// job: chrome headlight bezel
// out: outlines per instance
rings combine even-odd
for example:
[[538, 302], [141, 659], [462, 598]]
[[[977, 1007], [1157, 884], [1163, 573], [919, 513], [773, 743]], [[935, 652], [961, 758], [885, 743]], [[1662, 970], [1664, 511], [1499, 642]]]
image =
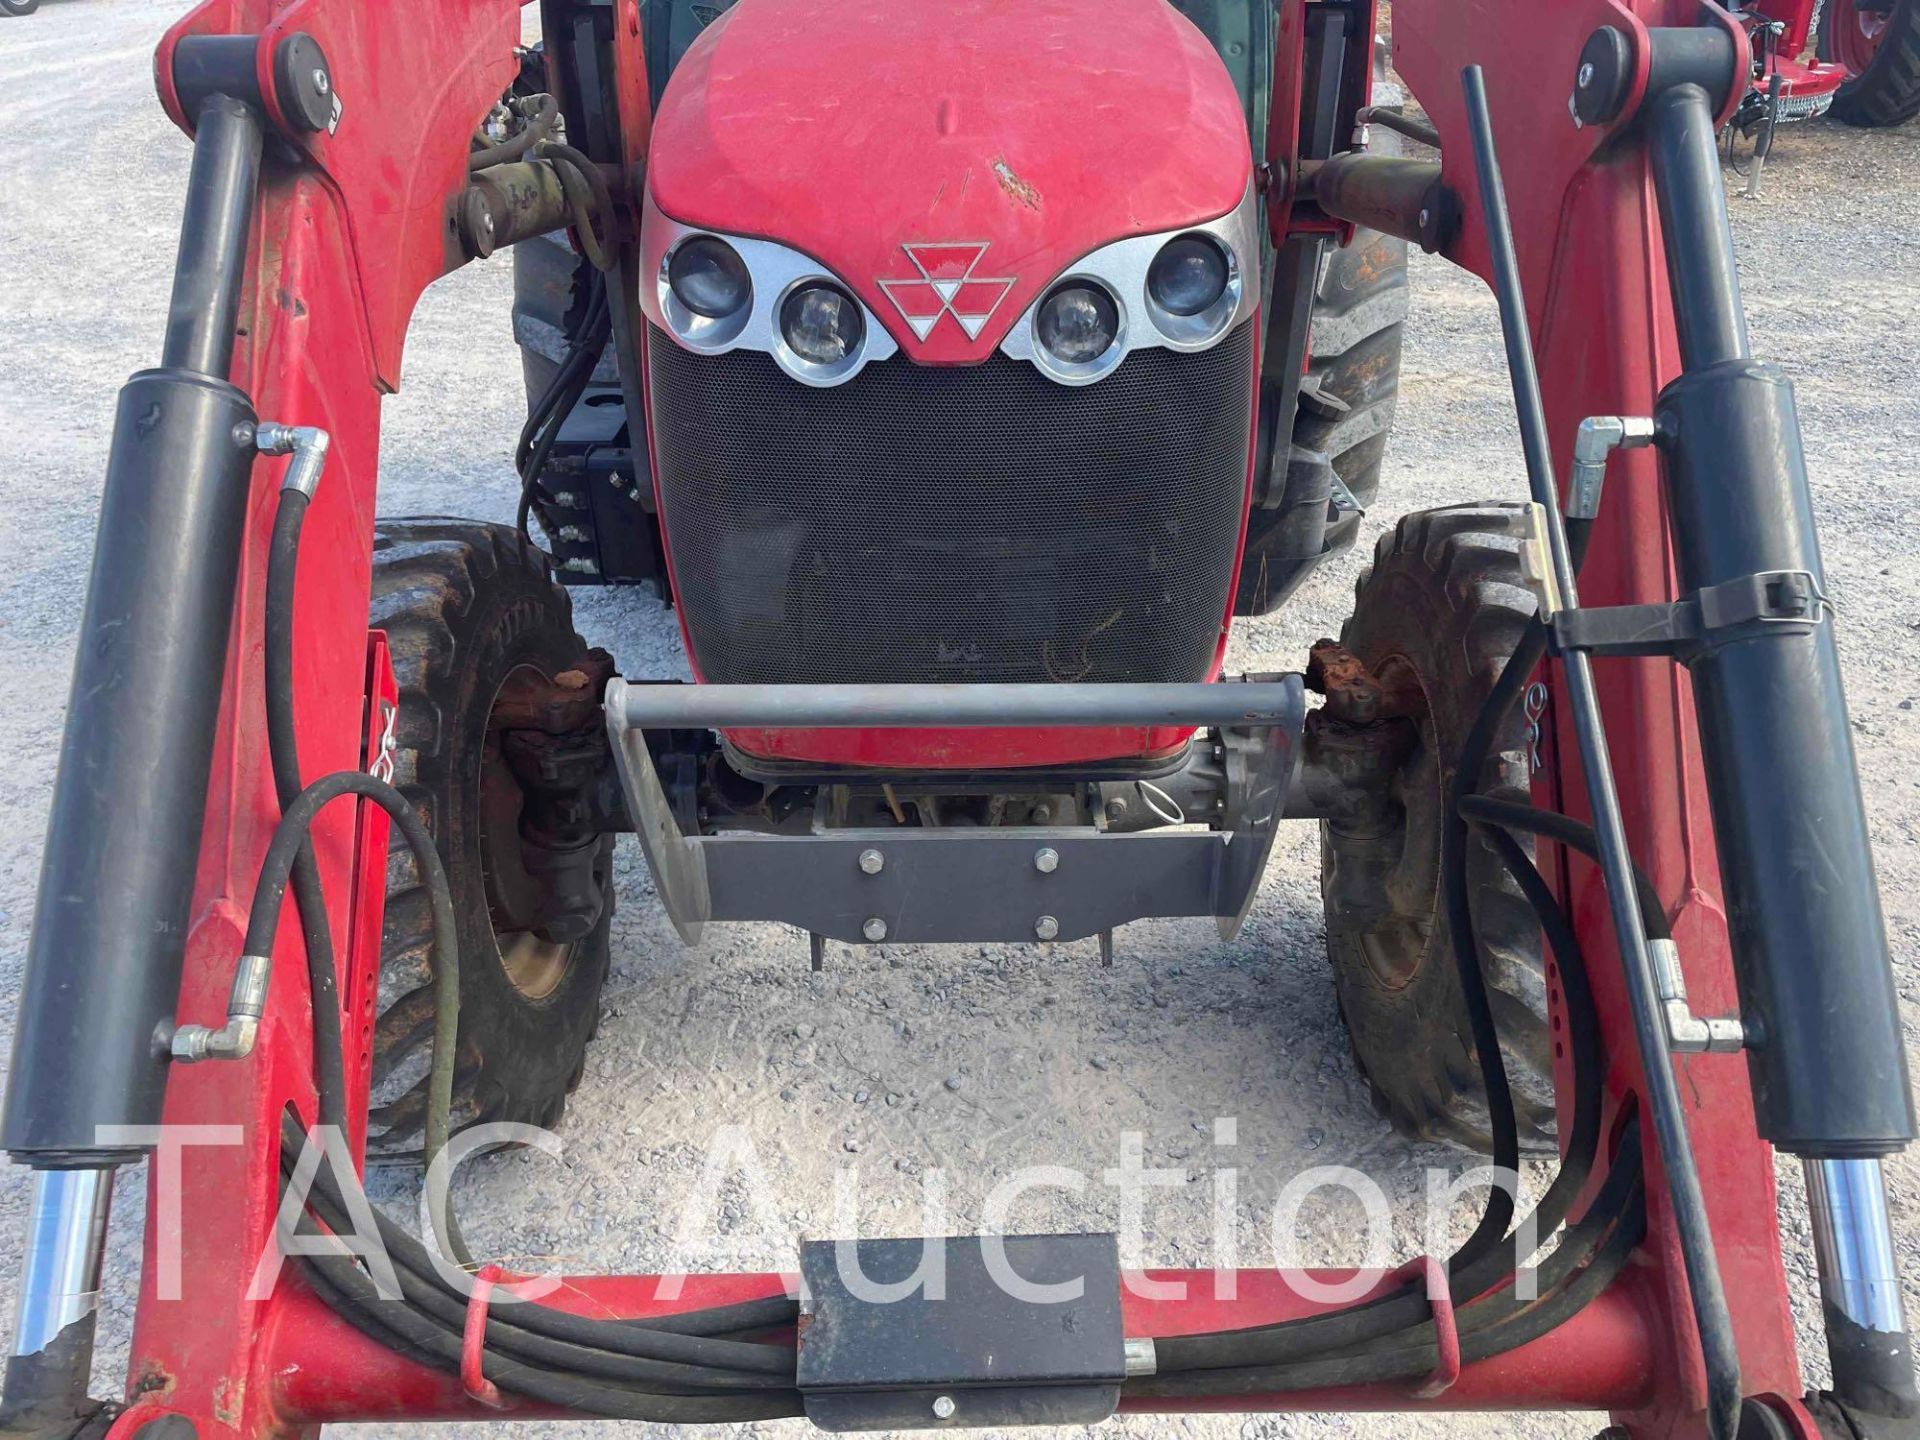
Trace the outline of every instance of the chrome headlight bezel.
[[[729, 237], [700, 232], [692, 232], [680, 237], [662, 254], [657, 281], [657, 297], [661, 311], [669, 326], [690, 349], [713, 354], [730, 347], [740, 334], [752, 312], [757, 291], [752, 266]], [[681, 300], [672, 283], [672, 266], [689, 245], [713, 242], [727, 247], [741, 263], [747, 277], [747, 292], [742, 303], [726, 315], [711, 316], [692, 309]]]
[[[1125, 302], [1102, 277], [1075, 271], [1061, 277], [1047, 287], [1023, 321], [1032, 329], [1032, 363], [1050, 377], [1068, 384], [1088, 384], [1103, 377], [1117, 367], [1127, 352], [1128, 317]], [[1114, 335], [1105, 350], [1091, 360], [1077, 362], [1064, 359], [1047, 346], [1040, 334], [1040, 317], [1046, 303], [1061, 291], [1072, 287], [1084, 287], [1098, 291], [1108, 299], [1115, 311]]]
[[[1234, 251], [1216, 236], [1202, 231], [1183, 231], [1162, 244], [1149, 266], [1144, 292], [1149, 317], [1153, 325], [1173, 348], [1205, 346], [1212, 343], [1225, 334], [1241, 307], [1243, 288], [1240, 263]], [[1170, 248], [1191, 238], [1197, 238], [1213, 246], [1224, 262], [1225, 280], [1221, 293], [1206, 307], [1188, 314], [1182, 314], [1167, 308], [1154, 293], [1152, 269]]]
[[[834, 279], [815, 276], [795, 280], [784, 289], [773, 308], [774, 357], [788, 373], [809, 383], [825, 387], [841, 383], [866, 364], [865, 353], [872, 323], [864, 307], [850, 289]], [[825, 362], [814, 360], [795, 350], [786, 333], [785, 312], [789, 302], [803, 291], [815, 287], [834, 291], [853, 303], [862, 327], [858, 342], [841, 359]]]
[[[1213, 347], [1253, 314], [1257, 304], [1261, 229], [1258, 196], [1250, 183], [1240, 205], [1215, 220], [1113, 242], [1090, 253], [1049, 279], [997, 348], [1002, 355], [1029, 362], [1055, 382], [1070, 385], [1093, 384], [1114, 372], [1132, 352], [1156, 348], [1192, 353]], [[654, 294], [655, 313], [678, 344], [699, 354], [721, 354], [740, 348], [771, 355], [788, 375], [806, 385], [824, 387], [845, 383], [871, 363], [893, 357], [901, 346], [856, 288], [803, 253], [775, 242], [685, 226], [650, 208], [647, 228], [661, 227], [660, 256]], [[1038, 341], [1039, 308], [1065, 283], [1096, 284], [1113, 300], [1119, 315], [1115, 341], [1096, 360], [1077, 363], [1058, 360]], [[808, 284], [825, 284], [844, 292], [858, 304], [863, 327], [860, 345], [843, 360], [825, 366], [798, 355], [786, 342], [780, 318], [788, 297]], [[751, 288], [748, 303], [736, 314], [715, 319], [694, 314], [673, 295], [669, 272], [678, 247], [704, 237], [730, 245], [746, 266]], [[1167, 244], [1190, 235], [1202, 235], [1217, 244], [1228, 261], [1228, 283], [1213, 305], [1193, 316], [1176, 315], [1154, 300], [1147, 281], [1152, 265]]]
[[[1257, 196], [1251, 184], [1239, 207], [1217, 220], [1114, 242], [1087, 255], [1049, 282], [999, 347], [1004, 354], [1029, 361], [1058, 382], [1072, 385], [1093, 384], [1114, 371], [1131, 352], [1156, 348], [1192, 353], [1213, 347], [1252, 314], [1258, 303], [1257, 289], [1246, 277], [1258, 273], [1260, 235]], [[1040, 305], [1063, 284], [1077, 280], [1101, 284], [1120, 307], [1119, 339], [1099, 361], [1086, 366], [1065, 366], [1054, 360], [1039, 341], [1037, 326]], [[1228, 261], [1228, 283], [1219, 300], [1195, 316], [1177, 316], [1153, 300], [1147, 281], [1153, 263], [1167, 243], [1191, 235], [1203, 235], [1218, 245]]]
[[[845, 383], [872, 361], [888, 359], [899, 350], [896, 342], [852, 287], [800, 251], [772, 242], [681, 225], [655, 212], [650, 221], [666, 228], [654, 294], [660, 319], [675, 342], [696, 353], [717, 355], [740, 349], [770, 354], [789, 376], [809, 386], [824, 387]], [[730, 245], [745, 263], [751, 283], [751, 299], [741, 312], [713, 322], [688, 310], [673, 294], [668, 279], [673, 256], [682, 245], [699, 238], [714, 238]], [[845, 359], [823, 366], [799, 355], [785, 342], [780, 315], [789, 296], [809, 284], [824, 284], [846, 293], [859, 305], [862, 323], [861, 342]]]

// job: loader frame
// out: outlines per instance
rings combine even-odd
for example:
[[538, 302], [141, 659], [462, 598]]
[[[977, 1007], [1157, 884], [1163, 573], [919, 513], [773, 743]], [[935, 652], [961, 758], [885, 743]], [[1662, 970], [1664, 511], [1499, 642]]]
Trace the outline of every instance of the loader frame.
[[[298, 574], [299, 744], [311, 773], [377, 764], [393, 683], [382, 636], [366, 632], [381, 396], [398, 388], [406, 328], [421, 291], [461, 262], [452, 211], [474, 122], [513, 80], [521, 14], [517, 0], [425, 0], [404, 10], [340, 0], [209, 0], [168, 33], [155, 63], [162, 104], [190, 134], [197, 119], [177, 89], [173, 56], [184, 36], [258, 36], [263, 78], [276, 38], [304, 31], [324, 48], [340, 107], [378, 122], [300, 133], [267, 101], [268, 147], [250, 239], [232, 377], [261, 416], [323, 427], [334, 437]], [[302, 1434], [333, 1422], [532, 1417], [553, 1412], [511, 1397], [490, 1399], [367, 1339], [323, 1303], [291, 1266], [266, 1300], [247, 1297], [254, 1259], [272, 1246], [283, 1111], [313, 1116], [312, 1028], [297, 927], [286, 926], [252, 1062], [173, 1069], [163, 1119], [197, 1141], [153, 1162], [141, 1289], [119, 1436]], [[1584, 416], [1647, 414], [1682, 362], [1646, 145], [1568, 120], [1567, 91], [1580, 47], [1597, 28], [1716, 24], [1697, 0], [1397, 1], [1395, 62], [1443, 137], [1443, 179], [1468, 202], [1446, 257], [1487, 278], [1493, 263], [1476, 195], [1457, 75], [1464, 64], [1483, 65], [1503, 158], [1550, 432], [1563, 469]], [[1627, 1274], [1557, 1331], [1431, 1384], [1122, 1404], [1123, 1409], [1245, 1410], [1596, 1409], [1647, 1435], [1700, 1434], [1707, 1393], [1678, 1234], [1655, 1150], [1649, 1156], [1647, 1236]], [[1663, 659], [1606, 666], [1599, 678], [1629, 840], [1669, 913], [1696, 1009], [1718, 1015], [1738, 1008], [1688, 676]], [[184, 1021], [223, 1015], [247, 899], [278, 812], [260, 713], [264, 561], [281, 463], [255, 463], [178, 1013]], [[1788, 1435], [1822, 1434], [1803, 1396], [1776, 1215], [1773, 1152], [1760, 1138], [1743, 1059], [1706, 1053], [1676, 1057], [1745, 1383]], [[348, 1045], [351, 1143], [363, 1146], [387, 846], [387, 819], [370, 805], [330, 811], [313, 832], [335, 934], [345, 938], [339, 1002]], [[1589, 604], [1668, 602], [1679, 596], [1656, 453], [1641, 449], [1617, 456], [1582, 585]], [[1604, 1042], [1609, 1123], [1635, 1106], [1645, 1084], [1597, 867], [1561, 846], [1543, 845], [1541, 863], [1596, 957], [1591, 980]], [[1153, 1337], [1267, 1323], [1313, 1309], [1274, 1272], [1161, 1271], [1154, 1278], [1185, 1283], [1185, 1299], [1125, 1297], [1127, 1334]], [[613, 66], [596, 101], [608, 118], [593, 157], [637, 176], [645, 162], [650, 113], [637, 0], [576, 12], [551, 4], [547, 37], [561, 47], [589, 23], [608, 28]], [[558, 1303], [597, 1314], [646, 1315], [780, 1293], [788, 1276], [576, 1277]], [[1586, 810], [1570, 716], [1548, 702], [1536, 788], [1541, 805], [1579, 816]], [[1278, 22], [1280, 75], [1299, 63], [1309, 0], [1282, 0]], [[613, 327], [624, 376], [638, 376], [638, 310], [627, 307]], [[1269, 155], [1275, 185], [1298, 183], [1298, 152]], [[1564, 1114], [1571, 1060], [1558, 1062]], [[1557, 697], [1558, 665], [1539, 676]]]

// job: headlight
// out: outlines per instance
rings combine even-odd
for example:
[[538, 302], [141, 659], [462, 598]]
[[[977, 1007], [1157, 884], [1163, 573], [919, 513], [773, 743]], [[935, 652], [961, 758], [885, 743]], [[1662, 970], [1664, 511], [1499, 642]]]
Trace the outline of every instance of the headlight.
[[751, 299], [752, 285], [745, 263], [732, 246], [714, 237], [696, 237], [675, 248], [668, 266], [668, 285], [678, 302], [694, 315], [719, 320], [743, 311]]
[[1150, 266], [1147, 283], [1152, 300], [1171, 315], [1182, 317], [1196, 316], [1212, 307], [1225, 293], [1232, 275], [1228, 258], [1218, 243], [1200, 234], [1179, 235], [1162, 247]]
[[809, 283], [793, 291], [782, 303], [780, 321], [782, 336], [789, 348], [803, 361], [817, 366], [836, 366], [858, 351], [865, 328], [859, 303], [837, 287], [821, 283]]
[[1120, 330], [1120, 316], [1117, 304], [1104, 288], [1082, 281], [1070, 281], [1058, 287], [1044, 299], [1034, 320], [1038, 342], [1052, 358], [1064, 365], [1079, 366], [1095, 363], [1113, 347]]

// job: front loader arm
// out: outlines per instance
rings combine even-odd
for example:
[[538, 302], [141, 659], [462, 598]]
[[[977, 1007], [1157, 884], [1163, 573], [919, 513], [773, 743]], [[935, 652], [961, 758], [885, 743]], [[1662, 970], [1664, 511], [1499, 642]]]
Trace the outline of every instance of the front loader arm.
[[[237, 271], [178, 281], [169, 340], [214, 289], [228, 295], [224, 332], [181, 370], [227, 376], [260, 418], [326, 429], [334, 441], [312, 509], [298, 589], [299, 744], [309, 774], [364, 765], [370, 678], [367, 614], [381, 395], [397, 387], [406, 326], [423, 287], [464, 259], [446, 223], [463, 187], [470, 132], [512, 77], [520, 11], [512, 2], [371, 8], [336, 0], [276, 5], [213, 0], [176, 25], [156, 55], [157, 87], [170, 114], [199, 144], [182, 264], [241, 143], [203, 132], [202, 111], [219, 89], [237, 92], [220, 110], [247, 115], [260, 178], [226, 197], [240, 222]], [[37, 983], [22, 1006], [22, 1034], [47, 1036], [45, 1051], [16, 1069], [9, 1102], [32, 1115], [9, 1131], [9, 1144], [89, 1150], [78, 1122], [210, 1127], [186, 1153], [160, 1151], [180, 1183], [150, 1187], [145, 1273], [128, 1387], [136, 1408], [163, 1404], [196, 1416], [203, 1434], [260, 1434], [275, 1427], [264, 1365], [272, 1305], [245, 1298], [252, 1260], [270, 1245], [280, 1110], [313, 1110], [310, 1010], [298, 926], [282, 929], [271, 996], [254, 1061], [172, 1069], [162, 1114], [148, 1089], [103, 1093], [95, 1045], [119, 1043], [95, 1032], [85, 999], [126, 986], [109, 958], [79, 986]], [[182, 780], [205, 795], [204, 831], [169, 839], [165, 813], [107, 816], [157, 852], [176, 847], [200, 856], [183, 928], [172, 916], [125, 914], [121, 923], [167, 931], [180, 997], [165, 1019], [219, 1022], [259, 861], [278, 814], [262, 733], [262, 592], [267, 536], [285, 462], [263, 458], [220, 484], [246, 484], [230, 613], [172, 641], [199, 658], [176, 678], [212, 669], [221, 695], [201, 773]], [[314, 844], [344, 969], [339, 1000], [347, 1033], [365, 1045], [385, 867], [385, 830], [337, 806], [315, 826]], [[114, 612], [154, 607], [104, 559], [95, 574], [85, 650], [104, 658], [77, 678], [70, 726], [112, 745], [110, 727], [151, 726], [180, 696], [130, 692], [130, 662], [107, 651]], [[316, 131], [286, 115], [274, 60], [295, 35], [306, 84], [324, 66], [330, 106]], [[84, 831], [88, 803], [132, 799], [83, 794], [72, 763], [63, 767], [62, 803]], [[208, 565], [220, 558], [204, 534], [147, 533]], [[102, 532], [104, 548], [135, 487], [109, 482]], [[50, 847], [45, 895], [73, 885], [59, 846]], [[365, 1123], [365, 1064], [351, 1089], [357, 1126]], [[240, 56], [209, 51], [207, 37], [239, 37]], [[142, 430], [117, 436], [116, 455], [136, 456]], [[73, 1135], [45, 1128], [53, 1114], [72, 1117]], [[145, 952], [108, 943], [102, 950], [133, 962]]]
[[[1493, 282], [1497, 271], [1461, 84], [1462, 66], [1481, 65], [1496, 126], [1553, 463], [1571, 475], [1575, 434], [1587, 416], [1656, 416], [1656, 444], [1614, 456], [1581, 579], [1581, 608], [1669, 602], [1738, 574], [1819, 574], [1797, 432], [1785, 379], [1749, 358], [1713, 136], [1746, 94], [1747, 37], [1722, 9], [1692, 0], [1582, 0], [1542, 24], [1537, 7], [1486, 0], [1465, 7], [1412, 0], [1395, 7], [1397, 63], [1442, 136], [1441, 178], [1466, 215], [1446, 257]], [[1705, 654], [1596, 662], [1628, 849], [1663, 897], [1695, 1012], [1748, 1018], [1746, 1054], [1678, 1054], [1679, 1086], [1738, 1358], [1740, 1389], [1805, 1427], [1774, 1199], [1771, 1142], [1806, 1163], [1817, 1232], [1846, 1225], [1827, 1189], [1866, 1176], [1868, 1229], [1886, 1233], [1878, 1159], [1913, 1136], [1905, 1062], [1828, 615], [1790, 647], [1751, 626]], [[1873, 1304], [1838, 1298], [1847, 1283], [1822, 1266], [1838, 1398], [1879, 1415], [1860, 1426], [1911, 1423], [1912, 1370], [1894, 1286], [1881, 1276]], [[1648, 1243], [1677, 1340], [1655, 1405], [1630, 1417], [1657, 1432], [1667, 1411], [1694, 1413], [1709, 1401], [1676, 1218], [1657, 1183]], [[1551, 762], [1535, 783], [1541, 805], [1591, 815], [1564, 664], [1542, 671], [1553, 694]], [[1633, 1057], [1626, 977], [1608, 966], [1595, 983], [1615, 1064], [1615, 1099], [1646, 1098], [1647, 1072]], [[1559, 877], [1588, 944], [1613, 950], [1600, 868], [1563, 849]], [[1603, 26], [1627, 42], [1613, 107], [1574, 94], [1612, 78], [1583, 67]], [[1858, 1365], [1862, 1335], [1873, 1335], [1906, 1398], [1889, 1397], [1874, 1364]], [[1720, 33], [1730, 61], [1683, 75]], [[1819, 862], [1781, 860], [1814, 844]]]

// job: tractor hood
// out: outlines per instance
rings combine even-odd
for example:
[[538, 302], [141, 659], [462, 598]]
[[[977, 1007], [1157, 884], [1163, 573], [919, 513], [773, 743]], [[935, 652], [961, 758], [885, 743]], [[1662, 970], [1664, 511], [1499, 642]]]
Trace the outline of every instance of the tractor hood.
[[1113, 241], [1211, 221], [1234, 210], [1248, 193], [1252, 164], [1244, 116], [1233, 82], [1204, 36], [1164, 0], [742, 0], [703, 35], [675, 71], [654, 122], [648, 176], [650, 210], [685, 226], [780, 243], [809, 257], [854, 291], [910, 356], [926, 363], [968, 363], [986, 358], [1051, 281], [1088, 253]]

